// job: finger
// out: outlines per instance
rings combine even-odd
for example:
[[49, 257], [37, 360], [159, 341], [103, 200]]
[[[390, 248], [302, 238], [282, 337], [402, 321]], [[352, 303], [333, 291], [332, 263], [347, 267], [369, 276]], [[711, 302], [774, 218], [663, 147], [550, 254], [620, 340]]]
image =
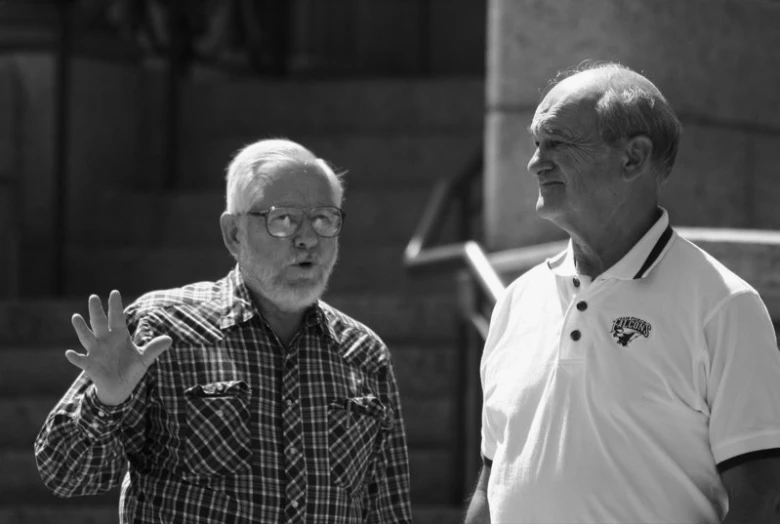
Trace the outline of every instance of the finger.
[[126, 324], [121, 296], [118, 290], [112, 290], [109, 296], [108, 303], [108, 325], [111, 330], [122, 329], [126, 329]]
[[172, 339], [167, 336], [159, 336], [148, 343], [142, 350], [142, 360], [145, 366], [148, 367], [163, 353], [172, 345]]
[[88, 326], [83, 317], [79, 314], [73, 314], [71, 321], [81, 344], [88, 352], [96, 345], [97, 341], [95, 336]]
[[80, 354], [73, 350], [68, 350], [64, 353], [66, 358], [70, 363], [84, 371], [86, 371], [89, 366], [89, 362], [86, 355]]
[[97, 295], [91, 295], [88, 302], [90, 318], [90, 324], [95, 335], [98, 338], [108, 333], [107, 318], [100, 299]]

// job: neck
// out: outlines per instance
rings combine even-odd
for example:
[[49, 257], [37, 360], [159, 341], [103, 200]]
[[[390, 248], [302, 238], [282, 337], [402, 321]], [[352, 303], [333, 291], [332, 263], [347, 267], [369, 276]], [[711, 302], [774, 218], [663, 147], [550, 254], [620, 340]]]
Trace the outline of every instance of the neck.
[[261, 314], [276, 335], [286, 348], [289, 345], [295, 335], [300, 330], [306, 308], [294, 311], [283, 310], [270, 301], [259, 293], [252, 291], [251, 293], [256, 303]]
[[571, 237], [575, 264], [578, 273], [595, 279], [624, 257], [648, 231], [660, 216], [660, 212], [655, 204], [647, 207], [640, 214], [635, 206], [630, 213], [621, 214], [616, 213], [598, 223], [568, 231]]

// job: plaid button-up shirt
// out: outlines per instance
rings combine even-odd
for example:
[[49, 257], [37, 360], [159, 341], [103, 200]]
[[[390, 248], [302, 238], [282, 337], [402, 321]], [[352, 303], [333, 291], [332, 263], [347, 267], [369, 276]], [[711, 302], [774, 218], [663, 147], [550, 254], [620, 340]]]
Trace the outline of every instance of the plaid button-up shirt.
[[126, 309], [126, 317], [137, 344], [166, 333], [174, 344], [151, 366], [129, 400], [117, 407], [102, 406], [96, 399], [94, 387], [83, 372], [49, 415], [35, 443], [36, 458], [43, 481], [59, 496], [89, 495], [105, 491], [122, 482], [120, 521], [127, 524], [154, 523], [411, 523], [407, 448], [398, 392], [387, 348], [372, 330], [322, 302], [307, 310], [302, 327], [287, 348], [280, 342], [255, 307], [237, 269], [216, 283], [203, 283], [144, 295]]

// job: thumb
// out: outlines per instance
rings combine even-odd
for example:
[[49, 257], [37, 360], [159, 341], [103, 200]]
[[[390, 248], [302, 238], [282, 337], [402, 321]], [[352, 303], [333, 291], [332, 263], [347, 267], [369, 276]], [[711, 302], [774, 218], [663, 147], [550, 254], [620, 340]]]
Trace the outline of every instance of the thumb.
[[157, 360], [156, 359], [170, 347], [172, 343], [172, 339], [168, 336], [159, 336], [149, 342], [142, 350], [142, 359], [145, 366], [148, 367]]
[[78, 352], [69, 349], [65, 353], [65, 357], [70, 363], [84, 371], [86, 370], [89, 364], [88, 360], [86, 355], [79, 354]]

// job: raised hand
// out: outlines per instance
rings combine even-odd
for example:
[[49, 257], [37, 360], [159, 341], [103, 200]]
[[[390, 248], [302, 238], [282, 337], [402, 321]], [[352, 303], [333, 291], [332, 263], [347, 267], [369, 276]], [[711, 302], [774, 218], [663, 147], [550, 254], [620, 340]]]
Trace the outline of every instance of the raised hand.
[[97, 295], [90, 295], [88, 303], [91, 329], [81, 315], [75, 313], [71, 319], [77, 335], [87, 354], [81, 354], [73, 350], [66, 351], [65, 355], [69, 362], [83, 370], [95, 385], [98, 400], [106, 405], [118, 405], [126, 400], [140, 381], [151, 364], [166, 350], [170, 347], [172, 341], [170, 337], [160, 335], [141, 348], [135, 345], [127, 329], [120, 293], [115, 290], [109, 294], [107, 316]]

